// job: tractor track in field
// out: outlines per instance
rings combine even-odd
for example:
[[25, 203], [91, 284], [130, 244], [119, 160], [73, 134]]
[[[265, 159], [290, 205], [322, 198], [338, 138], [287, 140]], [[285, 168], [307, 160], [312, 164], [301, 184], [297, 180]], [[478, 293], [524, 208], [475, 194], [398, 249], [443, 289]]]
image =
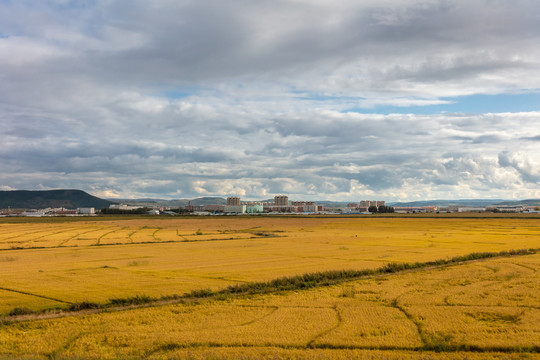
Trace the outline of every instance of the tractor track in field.
[[270, 308], [271, 310], [267, 313], [259, 317], [243, 323], [237, 326], [247, 326], [255, 323], [273, 315], [279, 308], [278, 306], [269, 306], [266, 308]]
[[316, 344], [316, 341], [335, 330], [340, 327], [343, 323], [343, 319], [341, 313], [336, 305], [330, 308], [335, 312], [337, 320], [337, 323], [333, 326], [321, 332], [308, 341], [306, 348], [312, 348], [316, 347], [315, 342]]
[[38, 231], [26, 232], [28, 233], [19, 234], [11, 236], [1, 239], [3, 243], [6, 240], [15, 239], [13, 238], [18, 238], [34, 234], [40, 233], [47, 232], [47, 230], [36, 230]]
[[80, 236], [91, 232], [95, 232], [97, 230], [92, 228], [92, 229], [85, 231], [80, 232], [66, 239], [61, 242], [56, 246], [52, 246], [51, 248], [62, 247], [67, 247], [63, 244], [65, 244], [74, 239], [75, 239]]
[[399, 304], [398, 298], [394, 298], [391, 302], [389, 306], [398, 310], [414, 325], [417, 331], [419, 337], [422, 343], [423, 348], [424, 347], [428, 346], [429, 342], [424, 330], [424, 325], [412, 314], [406, 309], [405, 309], [403, 305]]
[[533, 267], [527, 265], [511, 262], [509, 262], [509, 263], [519, 267], [527, 269], [533, 272], [534, 273], [538, 272], [536, 271], [538, 270]]
[[122, 229], [115, 229], [110, 231], [109, 231], [102, 234], [98, 237], [95, 244], [93, 245], [97, 246], [101, 245], [101, 240], [105, 237], [110, 234], [112, 234]]
[[79, 332], [79, 333], [69, 336], [65, 343], [53, 351], [44, 356], [48, 359], [53, 360], [57, 359], [59, 355], [63, 352], [69, 349], [76, 341], [88, 333], [86, 332]]

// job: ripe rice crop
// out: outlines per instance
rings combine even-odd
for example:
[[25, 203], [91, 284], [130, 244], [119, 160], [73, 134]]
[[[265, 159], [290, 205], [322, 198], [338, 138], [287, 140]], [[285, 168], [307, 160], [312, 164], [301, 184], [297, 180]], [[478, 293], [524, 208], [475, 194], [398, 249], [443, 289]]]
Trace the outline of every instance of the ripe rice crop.
[[[193, 358], [211, 354], [225, 358], [234, 358], [241, 354], [267, 354], [278, 353], [285, 357], [319, 356], [338, 358], [354, 354], [379, 358], [427, 358], [436, 357], [429, 351], [439, 351], [437, 358], [514, 358], [514, 351], [533, 359], [538, 356], [540, 333], [537, 325], [540, 320], [539, 300], [540, 278], [537, 273], [540, 268], [540, 255], [529, 255], [516, 258], [500, 258], [447, 267], [381, 276], [334, 286], [217, 301], [209, 300], [47, 320], [5, 324], [0, 330], [0, 356], [22, 356], [32, 354], [43, 357], [70, 358], [144, 358], [148, 357], [165, 358], [191, 354]], [[446, 294], [460, 290], [465, 297], [475, 294], [479, 286], [484, 286], [487, 292], [496, 294], [502, 276], [487, 267], [512, 268], [513, 276], [505, 281], [505, 286], [516, 289], [515, 296], [509, 296], [505, 305], [486, 305], [479, 303], [464, 305], [449, 305], [445, 303]], [[537, 302], [525, 306], [520, 300], [523, 289], [519, 284], [529, 286], [529, 293]], [[467, 284], [447, 281], [473, 272]], [[439, 283], [445, 286], [432, 286]]]
[[[0, 223], [0, 258], [15, 259], [11, 261], [0, 261], [0, 273], [4, 274], [0, 286], [24, 292], [71, 302], [86, 301], [104, 303], [110, 298], [128, 297], [143, 294], [154, 297], [183, 293], [204, 288], [216, 290], [227, 286], [253, 281], [264, 281], [282, 276], [341, 269], [373, 269], [392, 262], [423, 262], [476, 252], [538, 247], [540, 228], [538, 221], [513, 217], [507, 218], [456, 219], [439, 218], [320, 218], [228, 217], [206, 219], [184, 218], [117, 220], [78, 220], [45, 222], [41, 219], [15, 223]], [[3, 309], [10, 309], [11, 303], [3, 305]], [[31, 310], [44, 308], [30, 305]]]
[[[466, 359], [487, 358], [514, 359], [520, 351], [528, 358], [538, 358], [540, 339], [540, 254], [489, 258], [431, 268], [414, 264], [480, 253], [535, 248], [540, 244], [540, 222], [518, 217], [492, 218], [429, 218], [417, 217], [299, 218], [231, 218], [192, 219], [191, 218], [71, 221], [0, 223], [0, 322], [0, 358], [169, 358], [240, 357], [340, 358], [348, 357], [428, 359], [432, 357]], [[397, 273], [374, 272], [367, 278], [322, 286], [315, 277], [325, 271], [379, 269], [385, 266]], [[220, 291], [229, 288], [245, 288], [286, 276], [290, 278], [307, 273], [316, 275], [298, 276], [310, 284], [289, 287], [287, 291], [270, 288], [261, 293]], [[64, 318], [54, 312], [56, 308], [83, 309]], [[97, 309], [105, 304], [136, 307], [129, 310], [118, 308]], [[189, 292], [202, 298], [196, 299], [181, 296]], [[462, 260], [479, 259], [474, 256], [465, 256]]]

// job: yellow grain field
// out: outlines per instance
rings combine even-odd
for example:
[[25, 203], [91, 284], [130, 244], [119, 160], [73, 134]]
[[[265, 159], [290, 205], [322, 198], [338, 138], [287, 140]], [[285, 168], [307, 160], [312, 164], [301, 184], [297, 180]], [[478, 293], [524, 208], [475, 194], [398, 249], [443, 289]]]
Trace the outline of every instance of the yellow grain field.
[[353, 217], [257, 217], [92, 219], [0, 221], [0, 321], [9, 321], [0, 326], [0, 358], [238, 358], [337, 358], [352, 357], [376, 359], [485, 358], [538, 358], [540, 351], [540, 254], [477, 261], [461, 265], [369, 278], [336, 286], [247, 297], [168, 304], [155, 304], [149, 307], [39, 320], [40, 313], [28, 316], [30, 320], [10, 322], [9, 313], [66, 309], [72, 303], [87, 302], [105, 304], [111, 299], [138, 296], [160, 297], [208, 288], [214, 290], [232, 285], [328, 270], [378, 268], [390, 262], [425, 262], [478, 252], [487, 252], [540, 247], [540, 218], [514, 217], [497, 218]]
[[[460, 265], [370, 278], [329, 287], [256, 296], [174, 304], [81, 316], [5, 324], [0, 331], [0, 357], [33, 356], [37, 358], [94, 358], [104, 359], [127, 358], [239, 358], [292, 358], [335, 359], [352, 357], [375, 359], [429, 359], [433, 358], [454, 359], [539, 359], [540, 329], [540, 254], [519, 257], [484, 260]], [[496, 305], [475, 296], [481, 286], [487, 298], [497, 295], [502, 286], [511, 289], [502, 298], [504, 304]], [[466, 304], [447, 304], [447, 296], [460, 292], [464, 298], [475, 299]], [[525, 294], [531, 299], [528, 303], [521, 302]]]
[[[282, 276], [337, 269], [354, 269], [377, 268], [389, 262], [409, 262], [434, 260], [481, 251], [496, 251], [537, 247], [540, 242], [540, 223], [538, 219], [506, 218], [371, 218], [367, 217], [347, 218], [328, 218], [220, 217], [216, 218], [149, 218], [130, 220], [76, 220], [61, 222], [28, 221], [20, 223], [0, 222], [0, 288], [68, 302], [88, 301], [102, 303], [111, 298], [133, 296], [143, 294], [155, 297], [183, 293], [202, 288], [217, 289], [244, 282], [266, 280]], [[0, 311], [5, 313], [13, 304], [0, 298]], [[37, 306], [29, 304], [30, 310], [43, 309], [43, 304]]]

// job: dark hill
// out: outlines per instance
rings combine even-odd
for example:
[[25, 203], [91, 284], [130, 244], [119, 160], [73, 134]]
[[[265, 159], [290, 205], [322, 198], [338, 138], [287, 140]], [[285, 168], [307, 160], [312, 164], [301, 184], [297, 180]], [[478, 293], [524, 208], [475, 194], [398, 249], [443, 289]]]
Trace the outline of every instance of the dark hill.
[[15, 190], [13, 191], [0, 191], [0, 209], [5, 209], [9, 207], [16, 209], [28, 209], [59, 208], [61, 207], [69, 209], [84, 208], [92, 208], [99, 209], [110, 206], [113, 202], [96, 197], [80, 190], [53, 190], [39, 191]]
[[515, 205], [534, 206], [540, 206], [540, 199], [525, 199], [527, 200], [511, 201], [507, 201], [495, 204], [498, 205]]
[[226, 199], [219, 197], [200, 197], [202, 198], [190, 199], [181, 199], [169, 200], [148, 198], [138, 199], [115, 199], [115, 201], [121, 203], [129, 205], [152, 206], [161, 206], [174, 207], [185, 206], [189, 204], [194, 205], [212, 205], [219, 204], [223, 205], [226, 204]]
[[389, 203], [390, 206], [399, 207], [433, 206], [462, 206], [479, 207], [483, 207], [491, 205], [512, 205], [535, 206], [540, 203], [540, 199], [516, 200], [492, 199], [461, 199], [459, 200], [427, 200], [423, 201], [403, 202], [399, 202]]

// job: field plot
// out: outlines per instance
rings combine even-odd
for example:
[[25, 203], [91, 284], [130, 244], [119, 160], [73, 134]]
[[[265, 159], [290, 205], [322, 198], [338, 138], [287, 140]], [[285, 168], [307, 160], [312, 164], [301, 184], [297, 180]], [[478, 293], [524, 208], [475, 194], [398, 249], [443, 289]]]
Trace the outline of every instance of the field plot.
[[[499, 218], [399, 218], [369, 217], [346, 218], [278, 217], [221, 217], [217, 218], [147, 218], [128, 220], [71, 220], [63, 222], [36, 219], [18, 223], [0, 222], [0, 287], [35, 296], [39, 299], [51, 298], [70, 303], [86, 301], [103, 303], [112, 298], [127, 297], [142, 294], [155, 297], [183, 293], [202, 288], [218, 289], [245, 282], [267, 280], [282, 276], [329, 270], [377, 268], [389, 262], [410, 262], [435, 260], [482, 251], [496, 251], [526, 248], [537, 248], [540, 241], [540, 220], [515, 217]], [[9, 312], [14, 303], [0, 298], [0, 315]], [[467, 301], [459, 294], [448, 294], [448, 302], [457, 304]], [[31, 311], [46, 308], [40, 301], [25, 304]]]
[[7, 314], [14, 313], [15, 309], [33, 309], [40, 310], [49, 309], [57, 307], [65, 307], [66, 303], [64, 302], [44, 297], [37, 297], [32, 294], [25, 294], [17, 291], [13, 291], [10, 289], [0, 289], [0, 299], [2, 299], [0, 306], [0, 312], [3, 314]]
[[42, 222], [33, 223], [31, 219], [26, 223], [0, 223], [0, 250], [29, 249], [36, 248], [69, 247], [130, 244], [137, 243], [210, 241], [248, 239], [279, 236], [258, 226], [251, 228], [243, 228], [244, 224], [249, 225], [251, 221], [231, 221], [227, 219], [220, 225], [210, 220], [200, 221], [196, 220], [164, 221], [152, 221], [151, 219], [134, 221], [129, 220], [113, 221], [84, 221], [84, 219], [74, 222], [63, 223], [59, 222], [46, 223]]
[[[540, 254], [516, 257], [482, 260], [459, 265], [381, 276], [349, 282], [334, 286], [238, 298], [231, 297], [218, 300], [206, 300], [55, 319], [4, 324], [0, 329], [0, 357], [31, 356], [38, 358], [157, 358], [296, 358], [328, 359], [353, 358], [388, 359], [539, 359], [540, 352]], [[456, 304], [449, 301], [456, 293], [469, 302]], [[500, 304], [493, 304], [493, 297], [500, 297]], [[483, 296], [477, 296], [480, 288]]]

